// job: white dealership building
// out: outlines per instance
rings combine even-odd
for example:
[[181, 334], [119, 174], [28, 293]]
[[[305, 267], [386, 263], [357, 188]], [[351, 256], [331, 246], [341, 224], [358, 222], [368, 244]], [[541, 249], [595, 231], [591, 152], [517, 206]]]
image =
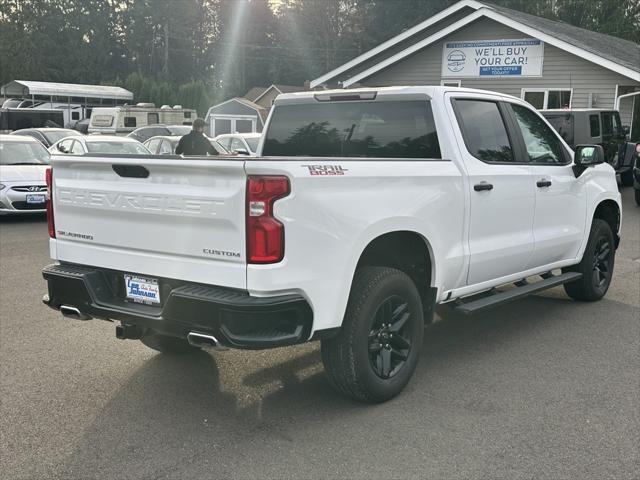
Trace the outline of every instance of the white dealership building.
[[623, 124], [631, 126], [634, 108], [636, 121], [632, 128], [632, 137], [640, 137], [640, 96], [632, 94], [640, 91], [640, 45], [615, 37], [594, 32], [560, 22], [473, 0], [463, 0], [318, 78], [311, 82], [311, 88], [407, 85], [446, 85], [478, 88], [500, 92], [523, 98], [537, 108], [591, 108], [608, 109], [619, 108]]

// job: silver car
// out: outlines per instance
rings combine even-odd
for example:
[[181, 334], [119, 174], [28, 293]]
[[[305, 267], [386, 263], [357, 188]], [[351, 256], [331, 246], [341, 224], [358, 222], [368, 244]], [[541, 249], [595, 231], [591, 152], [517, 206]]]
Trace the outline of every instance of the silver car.
[[47, 189], [45, 179], [45, 173], [49, 164], [49, 153], [39, 141], [31, 137], [21, 136], [0, 135], [0, 215], [13, 215], [46, 212]]
[[132, 138], [108, 135], [90, 135], [86, 136], [76, 136], [63, 138], [50, 147], [49, 150], [52, 154], [60, 153], [73, 155], [96, 154], [117, 154], [140, 155], [149, 155], [150, 151], [138, 141]]

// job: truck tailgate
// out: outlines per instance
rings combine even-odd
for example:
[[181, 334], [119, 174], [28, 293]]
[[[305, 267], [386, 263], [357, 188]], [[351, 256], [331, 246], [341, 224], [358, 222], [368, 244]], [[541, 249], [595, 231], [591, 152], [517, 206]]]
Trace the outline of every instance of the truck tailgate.
[[236, 288], [246, 288], [245, 208], [246, 179], [243, 161], [234, 159], [199, 159], [97, 156], [93, 157], [60, 156], [52, 156], [53, 180], [53, 199], [56, 239], [52, 244], [52, 256], [58, 260], [147, 275]]

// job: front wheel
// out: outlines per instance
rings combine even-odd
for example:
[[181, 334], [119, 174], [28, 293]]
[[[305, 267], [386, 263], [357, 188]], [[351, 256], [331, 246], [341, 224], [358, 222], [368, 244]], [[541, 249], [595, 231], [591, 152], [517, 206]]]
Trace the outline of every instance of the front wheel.
[[386, 401], [399, 394], [409, 381], [416, 367], [423, 339], [424, 323], [421, 299], [414, 282], [402, 271], [384, 267], [361, 267], [356, 272], [341, 331], [337, 336], [322, 341], [321, 350], [323, 362], [331, 384], [343, 394], [360, 401], [372, 403]]
[[578, 265], [564, 270], [569, 271], [574, 271], [582, 273], [582, 278], [564, 285], [565, 292], [573, 299], [583, 301], [597, 301], [604, 297], [609, 287], [613, 273], [615, 254], [615, 245], [612, 230], [608, 223], [600, 219], [594, 219], [592, 224], [588, 241], [582, 260]]

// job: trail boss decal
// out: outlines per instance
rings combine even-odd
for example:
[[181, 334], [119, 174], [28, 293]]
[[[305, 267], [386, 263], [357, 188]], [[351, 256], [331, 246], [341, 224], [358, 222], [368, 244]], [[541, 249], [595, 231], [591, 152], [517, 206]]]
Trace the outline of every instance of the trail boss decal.
[[344, 175], [348, 170], [339, 165], [300, 165], [309, 169], [309, 174], [313, 176], [331, 176]]

